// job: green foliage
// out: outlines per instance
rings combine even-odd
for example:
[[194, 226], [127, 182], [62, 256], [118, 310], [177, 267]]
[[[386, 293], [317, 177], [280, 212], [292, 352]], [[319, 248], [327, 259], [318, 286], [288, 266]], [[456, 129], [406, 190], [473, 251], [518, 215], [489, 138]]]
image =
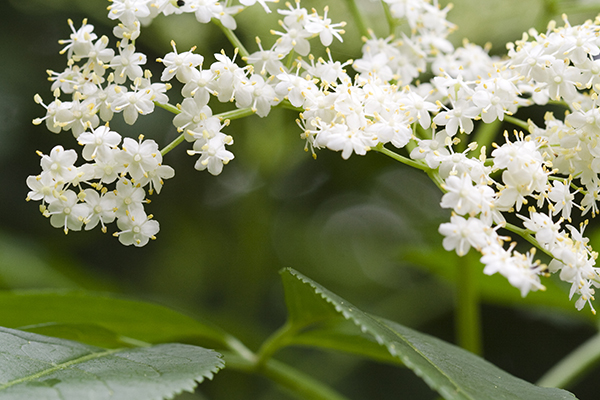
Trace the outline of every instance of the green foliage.
[[159, 305], [120, 298], [106, 294], [100, 294], [78, 291], [15, 291], [13, 292], [0, 292], [0, 322], [3, 326], [21, 329], [79, 341], [108, 348], [123, 347], [139, 341], [150, 343], [162, 343], [176, 341], [186, 341], [208, 343], [227, 347], [234, 339], [213, 325], [190, 317]]
[[[446, 399], [460, 399], [495, 400], [502, 399], [527, 400], [576, 399], [573, 395], [563, 390], [551, 388], [543, 388], [530, 384], [503, 371], [484, 360], [460, 348], [390, 321], [365, 313], [343, 299], [293, 269], [287, 269], [282, 272], [282, 276], [286, 290], [286, 300], [290, 314], [290, 331], [310, 328], [311, 336], [318, 337], [320, 333], [318, 324], [327, 321], [334, 323], [340, 320], [339, 316], [354, 323], [357, 331], [343, 338], [342, 331], [338, 331], [338, 342], [329, 340], [315, 341], [315, 345], [340, 349], [340, 342], [348, 350], [354, 347], [354, 352], [381, 359], [381, 352], [376, 350], [371, 353], [370, 348], [364, 346], [364, 339], [358, 335], [361, 331], [370, 336], [393, 356], [410, 368], [430, 386]], [[327, 328], [324, 333], [325, 338], [331, 339], [331, 329]], [[304, 340], [302, 344], [310, 344], [310, 341]]]
[[191, 391], [206, 378], [210, 379], [224, 364], [217, 352], [194, 346], [179, 344], [167, 344], [131, 349], [126, 348], [108, 350], [79, 343], [0, 327], [1, 358], [0, 363], [0, 399], [20, 400], [31, 399], [43, 400], [48, 399], [74, 400], [91, 399], [132, 400], [150, 400], [169, 399], [185, 390]]

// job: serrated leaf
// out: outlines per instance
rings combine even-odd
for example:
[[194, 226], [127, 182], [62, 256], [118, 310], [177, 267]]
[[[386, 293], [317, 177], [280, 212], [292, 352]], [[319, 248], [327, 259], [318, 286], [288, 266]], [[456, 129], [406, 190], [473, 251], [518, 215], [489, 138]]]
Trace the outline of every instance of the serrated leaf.
[[85, 399], [104, 400], [151, 400], [170, 399], [183, 391], [191, 391], [206, 378], [210, 378], [225, 365], [217, 352], [195, 346], [171, 343], [147, 347], [108, 350], [71, 341], [0, 327], [0, 399], [15, 400], [81, 400]]
[[[420, 377], [434, 390], [448, 400], [575, 400], [575, 396], [568, 392], [560, 389], [539, 387], [511, 375], [480, 358], [458, 347], [428, 335], [420, 333], [396, 323], [367, 314], [297, 271], [288, 268], [281, 272], [286, 292], [286, 302], [290, 300], [292, 305], [289, 309], [291, 323], [298, 324], [322, 322], [331, 317], [331, 310], [351, 321], [356, 325], [356, 329], [369, 335], [391, 355], [400, 360]], [[318, 327], [310, 331], [312, 335], [318, 335]], [[309, 310], [303, 310], [302, 304], [306, 304]], [[372, 358], [379, 359], [379, 354], [375, 353]], [[330, 310], [325, 312], [325, 304]], [[315, 306], [320, 301], [323, 305]]]
[[372, 337], [356, 329], [355, 325], [348, 321], [328, 303], [319, 296], [315, 296], [314, 289], [309, 285], [299, 285], [297, 277], [286, 271], [294, 271], [290, 269], [283, 272], [282, 277], [289, 322], [293, 325], [297, 333], [290, 339], [290, 344], [314, 346], [346, 352], [396, 364], [402, 364], [401, 360], [393, 356], [383, 347], [374, 341]]
[[[0, 296], [0, 326], [18, 329], [31, 330], [44, 334], [70, 339], [104, 347], [123, 347], [130, 338], [149, 343], [159, 343], [189, 340], [207, 342], [225, 346], [232, 338], [224, 331], [207, 322], [195, 319], [160, 305], [116, 297], [111, 295], [77, 291], [1, 291]], [[100, 327], [96, 332], [92, 326]]]

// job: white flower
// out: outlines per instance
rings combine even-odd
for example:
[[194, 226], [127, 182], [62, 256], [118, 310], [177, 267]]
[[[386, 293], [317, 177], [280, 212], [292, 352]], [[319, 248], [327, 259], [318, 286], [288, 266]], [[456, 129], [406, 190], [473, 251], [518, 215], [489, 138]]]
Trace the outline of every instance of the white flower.
[[535, 233], [536, 240], [543, 246], [548, 249], [552, 249], [562, 238], [560, 231], [561, 226], [560, 221], [555, 223], [549, 215], [536, 212], [530, 212], [530, 218], [527, 218], [519, 214], [516, 214], [524, 221], [523, 226]]
[[84, 146], [82, 153], [83, 158], [88, 161], [90, 161], [94, 159], [98, 153], [104, 152], [116, 147], [121, 142], [121, 135], [114, 131], [111, 131], [108, 126], [102, 126], [92, 130], [92, 132], [83, 132], [78, 138], [78, 143]]
[[135, 83], [134, 90], [126, 92], [121, 90], [118, 97], [113, 100], [112, 109], [116, 112], [123, 112], [123, 118], [127, 124], [132, 125], [135, 123], [139, 115], [146, 115], [152, 113], [155, 107], [154, 102], [156, 95], [151, 87], [144, 88], [140, 87], [142, 82], [141, 78], [136, 78]]
[[142, 209], [136, 209], [124, 216], [120, 216], [117, 220], [117, 226], [121, 231], [115, 233], [121, 243], [128, 246], [132, 244], [137, 247], [141, 247], [146, 245], [150, 239], [155, 239], [155, 235], [159, 232], [160, 227], [158, 222], [150, 219]]
[[116, 189], [114, 192], [116, 195], [116, 216], [121, 217], [127, 215], [127, 214], [139, 209], [143, 210], [143, 204], [145, 197], [145, 192], [141, 185], [136, 185], [124, 178], [120, 178], [116, 185]]
[[78, 203], [78, 198], [76, 193], [71, 190], [66, 190], [57, 198], [49, 204], [47, 213], [50, 217], [51, 225], [56, 228], [63, 228], [66, 235], [69, 230], [80, 231], [83, 224], [84, 219], [89, 213], [89, 208], [86, 204]]
[[31, 189], [27, 196], [27, 201], [32, 200], [42, 200], [45, 202], [49, 202], [59, 197], [64, 185], [56, 181], [49, 172], [45, 172], [36, 176], [31, 175], [27, 178], [26, 182], [29, 188]]
[[125, 21], [135, 18], [135, 19], [144, 18], [150, 15], [150, 11], [148, 7], [148, 0], [111, 0], [112, 4], [108, 8], [109, 12], [108, 17], [113, 20], [118, 19]]
[[540, 282], [539, 276], [545, 268], [545, 266], [540, 265], [539, 261], [534, 261], [535, 251], [522, 254], [516, 251], [508, 250], [503, 249], [500, 245], [494, 244], [483, 249], [482, 252], [481, 262], [486, 265], [484, 273], [488, 275], [492, 275], [497, 272], [507, 278], [510, 284], [520, 290], [522, 297], [525, 297], [529, 291], [545, 290], [545, 288]]
[[287, 32], [273, 31], [270, 33], [280, 36], [277, 40], [275, 48], [275, 51], [279, 53], [286, 54], [293, 50], [302, 56], [307, 56], [310, 51], [310, 44], [308, 40], [313, 34], [300, 27], [288, 27], [285, 23], [281, 23], [282, 28]]
[[223, 53], [219, 54], [215, 54], [216, 62], [211, 65], [210, 69], [215, 75], [214, 86], [213, 90], [217, 91], [219, 101], [224, 102], [232, 100], [234, 96], [234, 90], [241, 80], [247, 76], [244, 68], [240, 68], [235, 62], [237, 50], [232, 60]]
[[[321, 93], [315, 83], [312, 79], [306, 79], [296, 74], [291, 74], [283, 72], [276, 76], [279, 81], [275, 88], [276, 93], [280, 96], [288, 99], [293, 106], [297, 107], [301, 107], [305, 101], [305, 97], [309, 97], [309, 93], [313, 93], [320, 97]], [[330, 99], [334, 99], [333, 95]]]
[[103, 232], [107, 231], [105, 224], [113, 222], [116, 217], [115, 209], [116, 207], [116, 195], [112, 192], [108, 192], [101, 195], [95, 189], [88, 189], [84, 190], [84, 202], [89, 205], [90, 213], [84, 220], [85, 226], [85, 230], [90, 230], [97, 226], [100, 222]]
[[193, 97], [197, 95], [201, 96], [201, 98], [208, 98], [210, 94], [215, 94], [211, 86], [216, 77], [216, 75], [213, 71], [209, 70], [201, 70], [193, 69], [191, 76], [188, 82], [183, 87], [181, 92], [183, 97]]
[[92, 99], [87, 99], [82, 102], [75, 100], [71, 102], [64, 102], [56, 111], [54, 118], [54, 124], [65, 130], [71, 129], [74, 137], [76, 138], [82, 133], [89, 128], [94, 128], [98, 126], [99, 122], [98, 116], [96, 115], [98, 108]]
[[93, 33], [94, 26], [87, 23], [86, 19], [83, 20], [82, 25], [77, 31], [74, 27], [73, 22], [70, 18], [68, 22], [72, 32], [69, 39], [65, 40], [59, 40], [59, 44], [67, 44], [60, 52], [61, 55], [67, 52], [67, 57], [70, 58], [74, 56], [75, 60], [78, 61], [80, 57], [87, 57], [92, 47], [92, 43], [97, 37], [97, 35]]
[[154, 140], [150, 139], [144, 140], [140, 137], [139, 142], [129, 138], [125, 138], [122, 145], [123, 151], [117, 154], [116, 159], [125, 166], [127, 174], [128, 172], [135, 182], [144, 178], [148, 178], [148, 171], [156, 169], [162, 161], [162, 156], [158, 148], [158, 144]]
[[443, 195], [441, 202], [441, 207], [446, 208], [452, 208], [457, 214], [475, 216], [485, 209], [490, 210], [492, 206], [491, 200], [495, 192], [489, 186], [479, 185], [474, 186], [471, 177], [465, 173], [460, 177], [453, 175], [448, 177], [442, 187], [448, 192]]
[[271, 12], [267, 5], [265, 4], [268, 2], [276, 2], [279, 0], [240, 0], [240, 3], [245, 6], [251, 6], [257, 3], [261, 5], [265, 11], [265, 12], [269, 13]]
[[319, 34], [320, 39], [323, 46], [330, 46], [334, 37], [343, 43], [343, 39], [340, 35], [346, 32], [342, 29], [346, 24], [344, 22], [333, 24], [330, 18], [326, 17], [329, 9], [326, 5], [323, 17], [318, 16], [316, 13], [309, 16], [306, 24], [304, 28], [309, 32], [313, 34]]
[[276, 44], [274, 44], [272, 48], [268, 50], [263, 49], [260, 39], [257, 36], [256, 41], [259, 47], [259, 51], [255, 52], [244, 58], [247, 63], [253, 65], [255, 70], [263, 75], [267, 72], [272, 75], [276, 75], [280, 73], [283, 67], [283, 63], [281, 61], [285, 55], [274, 50]]
[[164, 183], [163, 179], [168, 179], [172, 178], [175, 174], [175, 170], [171, 167], [166, 165], [158, 165], [158, 167], [152, 170], [147, 171], [148, 176], [141, 179], [138, 183], [143, 187], [149, 184], [149, 189], [148, 191], [151, 196], [156, 189], [156, 193], [160, 193], [161, 190]]
[[241, 108], [250, 107], [258, 116], [263, 117], [267, 116], [272, 106], [276, 105], [279, 101], [272, 86], [269, 84], [270, 80], [265, 81], [265, 80], [260, 74], [252, 74], [249, 80], [242, 80], [236, 88], [235, 96], [236, 102], [236, 107]]
[[409, 118], [411, 123], [416, 120], [424, 129], [428, 129], [431, 124], [431, 120], [430, 113], [438, 110], [438, 106], [422, 97], [413, 91], [409, 91], [408, 93], [402, 95], [400, 99], [401, 106], [400, 109], [406, 112]]
[[125, 167], [122, 163], [118, 161], [116, 156], [122, 152], [122, 149], [110, 148], [109, 150], [98, 153], [98, 157], [95, 158], [94, 171], [94, 177], [104, 183], [112, 183], [125, 171]]
[[449, 156], [450, 153], [446, 147], [446, 142], [449, 137], [445, 130], [438, 131], [431, 140], [417, 140], [418, 146], [411, 151], [410, 156], [413, 159], [425, 159], [426, 162], [429, 168], [434, 169], [438, 167], [445, 156]]
[[124, 42], [133, 41], [139, 37], [141, 33], [140, 26], [141, 28], [141, 23], [136, 19], [132, 18], [131, 20], [123, 21], [113, 28], [113, 33], [115, 37], [119, 38], [124, 39]]
[[65, 150], [62, 146], [58, 145], [53, 148], [48, 155], [39, 154], [42, 156], [40, 163], [43, 171], [48, 172], [55, 181], [63, 183], [67, 183], [74, 179], [77, 173], [76, 167], [73, 165], [77, 159], [77, 153], [73, 150]]
[[[212, 118], [212, 109], [207, 105], [209, 98], [208, 93], [204, 92], [199, 92], [192, 98], [188, 98], [184, 99], [179, 108], [182, 111], [174, 117], [173, 124], [179, 132], [200, 129], [200, 132], [208, 119]], [[190, 137], [186, 136], [186, 140], [191, 140]]]
[[569, 221], [571, 218], [571, 213], [573, 205], [580, 207], [573, 202], [575, 195], [580, 189], [576, 190], [575, 192], [571, 193], [569, 189], [570, 181], [566, 180], [564, 183], [557, 180], [553, 181], [553, 186], [548, 189], [548, 197], [554, 204], [553, 209], [553, 215], [556, 215], [562, 211], [561, 217]]
[[485, 224], [478, 218], [471, 217], [467, 220], [461, 216], [453, 215], [449, 223], [442, 223], [439, 228], [439, 232], [444, 235], [443, 244], [444, 249], [448, 251], [455, 250], [458, 256], [464, 256], [472, 246], [479, 251], [483, 248], [497, 241], [495, 232]]
[[194, 168], [200, 171], [207, 169], [213, 175], [219, 175], [222, 171], [224, 165], [229, 163], [234, 157], [233, 153], [225, 149], [225, 145], [229, 145], [233, 144], [233, 138], [220, 132], [218, 132], [215, 136], [207, 140], [200, 139], [195, 141], [193, 146], [193, 150], [188, 150], [188, 154], [191, 155], [200, 154], [201, 156], [195, 164]]
[[434, 117], [433, 121], [438, 125], [445, 126], [446, 131], [450, 136], [454, 136], [460, 127], [460, 133], [470, 133], [473, 129], [473, 119], [479, 115], [479, 108], [475, 106], [471, 102], [464, 100], [452, 101], [452, 109], [444, 108], [448, 111], [443, 111]]
[[147, 60], [146, 55], [142, 53], [135, 53], [135, 45], [131, 44], [124, 48], [120, 48], [120, 55], [114, 57], [109, 65], [111, 67], [115, 70], [114, 75], [114, 82], [118, 84], [125, 83], [126, 77], [133, 81], [137, 78], [141, 78], [143, 74], [143, 71], [140, 65], [144, 65]]
[[191, 80], [193, 76], [192, 70], [199, 66], [201, 67], [204, 59], [202, 55], [191, 53], [196, 48], [192, 48], [189, 52], [177, 53], [176, 45], [174, 41], [170, 41], [173, 48], [173, 52], [166, 54], [164, 58], [157, 59], [158, 62], [161, 62], [166, 66], [161, 76], [161, 81], [169, 81], [175, 76], [181, 82], [185, 84]]

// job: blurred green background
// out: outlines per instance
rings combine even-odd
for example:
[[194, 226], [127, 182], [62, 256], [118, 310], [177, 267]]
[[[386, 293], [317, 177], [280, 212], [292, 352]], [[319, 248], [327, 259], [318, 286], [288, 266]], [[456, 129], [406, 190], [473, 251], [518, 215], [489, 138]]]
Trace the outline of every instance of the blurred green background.
[[[44, 115], [44, 109], [32, 101], [37, 92], [48, 102], [51, 98], [45, 69], [60, 71], [66, 66], [57, 40], [69, 37], [68, 17], [78, 26], [84, 17], [96, 27], [95, 33], [111, 37], [113, 22], [106, 18], [107, 1], [99, 0], [3, 0], [0, 4], [0, 52], [4, 55], [0, 68], [0, 183], [0, 201], [5, 211], [0, 214], [0, 287], [7, 289], [34, 288], [79, 288], [112, 292], [159, 303], [211, 320], [240, 338], [253, 350], [286, 320], [278, 269], [293, 267], [365, 310], [453, 342], [454, 271], [459, 258], [443, 251], [436, 227], [450, 215], [439, 208], [440, 192], [422, 175], [375, 153], [343, 161], [338, 153], [322, 151], [314, 161], [303, 149], [293, 111], [275, 110], [266, 120], [253, 117], [233, 122], [226, 131], [233, 136], [235, 158], [218, 178], [193, 169], [195, 159], [186, 155], [184, 144], [167, 155], [164, 162], [176, 169], [176, 174], [147, 208], [162, 225], [157, 240], [140, 249], [122, 246], [113, 236], [96, 231], [61, 233], [38, 213], [38, 202], [26, 203], [26, 176], [40, 173], [38, 151], [47, 152], [57, 144], [76, 149], [76, 143], [70, 133], [52, 134], [43, 126], [32, 126], [31, 119]], [[485, 357], [503, 369], [531, 382], [596, 331], [597, 320], [587, 310], [577, 313], [568, 298], [568, 286], [549, 283], [549, 293], [533, 293], [525, 299], [502, 278], [480, 276]], [[347, 356], [304, 349], [288, 349], [277, 356], [319, 377], [353, 399], [433, 399], [437, 396], [409, 371]], [[464, 36], [478, 44], [493, 42], [493, 52], [502, 53], [507, 40], [515, 40], [532, 25], [543, 30], [548, 16], [562, 12], [560, 1], [493, 1], [458, 0], [448, 18], [460, 26], [452, 39], [459, 44]], [[195, 45], [209, 64], [215, 52], [232, 49], [215, 26], [198, 24], [192, 16], [160, 17], [144, 30], [137, 47], [148, 55], [148, 66], [158, 78], [161, 70], [153, 60], [170, 51], [169, 41], [174, 38], [181, 52]], [[177, 399], [284, 399], [288, 396], [266, 380], [225, 370], [193, 394], [183, 394]], [[164, 146], [177, 136], [170, 113], [160, 109], [129, 127], [117, 115], [110, 127], [133, 138], [142, 133]], [[275, 12], [266, 19], [259, 6], [238, 16], [239, 35], [251, 52], [255, 50], [254, 36], [260, 35], [266, 48], [274, 42], [267, 30], [277, 27]], [[334, 56], [341, 60], [359, 57], [361, 43], [343, 1], [328, 1], [333, 21], [348, 20], [344, 44], [331, 46]], [[581, 399], [596, 399], [600, 372], [594, 371], [571, 390]], [[381, 34], [381, 4], [376, 0], [357, 1], [375, 30]], [[302, 1], [303, 6], [323, 9], [323, 1]], [[571, 16], [572, 24], [594, 16], [590, 13]], [[181, 100], [176, 87], [169, 92], [172, 104]], [[215, 105], [219, 112], [231, 105]]]

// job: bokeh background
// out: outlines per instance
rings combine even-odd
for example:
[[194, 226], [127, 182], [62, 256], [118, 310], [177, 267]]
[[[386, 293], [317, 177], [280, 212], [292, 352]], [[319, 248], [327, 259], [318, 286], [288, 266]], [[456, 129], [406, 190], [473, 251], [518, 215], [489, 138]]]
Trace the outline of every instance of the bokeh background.
[[[83, 17], [96, 27], [96, 34], [111, 36], [113, 22], [106, 18], [108, 1], [100, 0], [1, 0], [0, 9], [0, 205], [0, 289], [75, 288], [116, 293], [155, 302], [208, 319], [232, 333], [255, 350], [267, 336], [284, 323], [286, 314], [278, 271], [285, 266], [295, 268], [362, 309], [453, 342], [454, 271], [461, 260], [443, 250], [437, 228], [450, 214], [439, 207], [440, 193], [423, 175], [375, 153], [343, 161], [338, 153], [321, 151], [315, 161], [304, 150], [293, 112], [277, 109], [265, 120], [255, 116], [233, 122], [226, 131], [233, 136], [235, 158], [218, 178], [193, 169], [195, 159], [186, 155], [184, 144], [167, 155], [163, 161], [177, 171], [147, 208], [162, 225], [158, 238], [143, 248], [123, 247], [116, 238], [98, 231], [61, 233], [38, 213], [38, 203], [26, 201], [26, 176], [40, 173], [38, 150], [46, 153], [57, 144], [76, 149], [76, 142], [69, 132], [56, 135], [30, 122], [45, 113], [32, 99], [37, 92], [48, 102], [51, 98], [45, 69], [60, 71], [66, 66], [57, 40], [69, 37], [68, 17], [78, 26]], [[525, 299], [502, 278], [481, 276], [484, 356], [503, 369], [531, 382], [539, 378], [548, 368], [595, 333], [598, 319], [587, 310], [577, 313], [568, 298], [568, 287], [548, 281], [549, 293], [533, 293]], [[318, 377], [353, 399], [433, 399], [437, 396], [409, 371], [345, 355], [304, 349], [288, 349], [277, 356]], [[464, 37], [477, 44], [493, 43], [492, 52], [502, 54], [505, 42], [515, 40], [532, 25], [543, 31], [547, 20], [570, 8], [575, 2], [531, 0], [476, 1], [457, 0], [448, 18], [460, 27], [452, 39], [458, 45]], [[169, 51], [172, 38], [181, 51], [196, 45], [209, 64], [215, 52], [232, 49], [215, 26], [198, 24], [192, 16], [159, 17], [144, 30], [137, 47], [148, 55], [148, 67], [159, 77], [161, 69], [153, 60]], [[288, 395], [266, 380], [225, 369], [193, 394], [183, 394], [177, 399], [288, 399]], [[177, 136], [170, 113], [158, 108], [152, 115], [140, 118], [134, 126], [126, 126], [118, 115], [110, 127], [133, 138], [141, 133], [164, 146]], [[267, 17], [258, 6], [238, 16], [238, 34], [251, 51], [257, 49], [253, 38], [260, 35], [266, 48], [274, 42], [268, 30], [276, 27], [276, 12]], [[359, 57], [361, 44], [343, 0], [328, 1], [333, 21], [347, 20], [345, 43], [332, 46], [333, 55], [340, 60]], [[596, 399], [600, 371], [593, 371], [571, 390], [581, 399]], [[381, 6], [378, 0], [358, 1], [376, 32], [383, 35]], [[572, 24], [594, 16], [595, 12], [569, 15]], [[597, 229], [593, 225], [587, 231], [600, 249]], [[323, 1], [302, 1], [304, 6], [322, 9]], [[170, 93], [172, 104], [181, 101], [176, 87]], [[218, 112], [230, 109], [231, 105], [214, 105]]]

